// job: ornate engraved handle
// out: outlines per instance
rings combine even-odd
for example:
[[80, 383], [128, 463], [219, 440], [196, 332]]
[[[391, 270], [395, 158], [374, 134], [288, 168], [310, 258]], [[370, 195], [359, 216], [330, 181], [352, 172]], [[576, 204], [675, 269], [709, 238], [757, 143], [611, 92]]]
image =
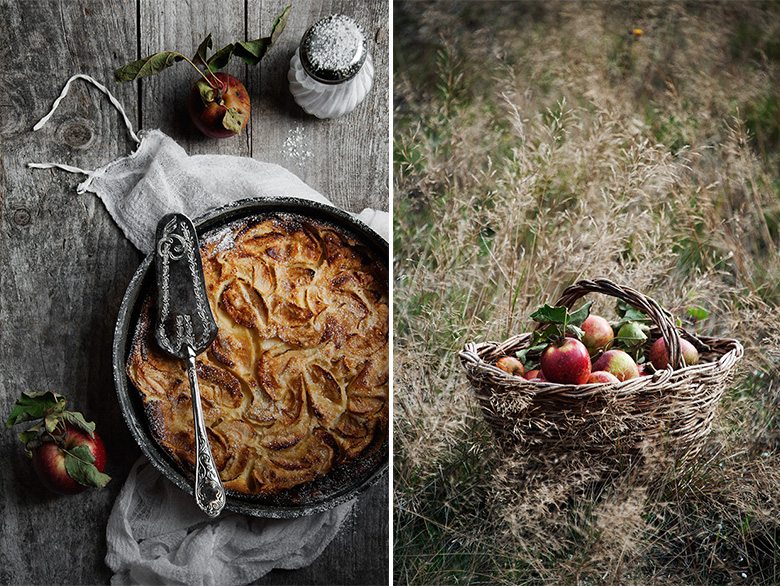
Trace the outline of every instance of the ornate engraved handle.
[[195, 353], [192, 348], [188, 347], [187, 367], [190, 383], [193, 413], [193, 419], [196, 442], [196, 460], [195, 493], [196, 502], [203, 511], [212, 518], [219, 515], [226, 502], [225, 491], [212, 455], [204, 421], [199, 388], [196, 374]]
[[155, 263], [158, 300], [158, 318], [155, 330], [155, 336], [161, 348], [186, 362], [191, 392], [196, 453], [195, 498], [201, 509], [209, 516], [216, 517], [225, 505], [226, 497], [211, 451], [204, 420], [196, 371], [196, 356], [207, 350], [219, 332], [209, 304], [195, 227], [189, 218], [181, 214], [169, 214], [162, 218], [157, 226]]

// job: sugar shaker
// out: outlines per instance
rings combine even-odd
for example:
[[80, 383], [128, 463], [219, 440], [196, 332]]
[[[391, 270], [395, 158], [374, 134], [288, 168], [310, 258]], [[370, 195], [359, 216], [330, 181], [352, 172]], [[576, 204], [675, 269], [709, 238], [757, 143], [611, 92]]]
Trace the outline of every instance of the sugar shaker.
[[351, 112], [363, 101], [372, 86], [374, 75], [374, 67], [366, 39], [359, 25], [349, 16], [334, 14], [317, 22], [306, 31], [291, 60], [288, 75], [290, 90], [296, 102], [308, 113], [320, 118], [335, 118]]

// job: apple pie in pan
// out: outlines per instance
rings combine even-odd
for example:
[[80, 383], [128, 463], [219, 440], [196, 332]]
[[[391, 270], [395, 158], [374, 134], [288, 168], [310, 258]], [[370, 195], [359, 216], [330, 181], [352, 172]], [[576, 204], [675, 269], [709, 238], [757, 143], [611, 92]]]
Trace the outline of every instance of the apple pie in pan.
[[[297, 214], [262, 214], [217, 228], [201, 236], [201, 252], [209, 301], [220, 332], [208, 351], [196, 358], [205, 421], [214, 457], [226, 490], [245, 495], [274, 495], [370, 457], [383, 447], [388, 437], [389, 335], [388, 278], [386, 264], [358, 239], [342, 229]], [[161, 447], [186, 470], [194, 470], [195, 443], [189, 383], [184, 363], [166, 354], [154, 340], [155, 301], [152, 294], [143, 304], [126, 367], [130, 379], [141, 394], [152, 433]]]

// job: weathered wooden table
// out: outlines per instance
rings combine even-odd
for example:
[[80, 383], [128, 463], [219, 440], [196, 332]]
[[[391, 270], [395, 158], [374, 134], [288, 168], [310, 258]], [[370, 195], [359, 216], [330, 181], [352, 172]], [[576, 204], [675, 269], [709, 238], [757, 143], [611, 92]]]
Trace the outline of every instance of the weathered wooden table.
[[[114, 478], [105, 489], [59, 498], [40, 487], [13, 429], [0, 434], [3, 462], [0, 468], [0, 584], [106, 584], [112, 575], [104, 563], [106, 523], [114, 501], [133, 463], [141, 455], [120, 414], [112, 377], [111, 348], [116, 317], [123, 294], [142, 257], [118, 229], [99, 200], [91, 194], [77, 195], [75, 187], [84, 178], [57, 170], [27, 169], [30, 161], [57, 161], [93, 170], [135, 149], [115, 108], [93, 87], [78, 81], [45, 128], [33, 134], [32, 126], [47, 112], [67, 79], [75, 73], [85, 73], [106, 84], [125, 107], [136, 129], [161, 129], [192, 154], [216, 153], [248, 156], [285, 166], [340, 207], [357, 213], [365, 207], [388, 210], [389, 174], [388, 37], [389, 3], [385, 0], [367, 2], [294, 0], [286, 32], [259, 65], [251, 68], [234, 59], [230, 72], [242, 77], [253, 101], [252, 118], [241, 136], [223, 140], [207, 139], [190, 125], [184, 103], [195, 72], [183, 62], [154, 77], [118, 86], [112, 79], [115, 67], [163, 49], [191, 55], [208, 32], [213, 34], [215, 48], [231, 42], [265, 36], [287, 2], [272, 0], [167, 0], [159, 3], [148, 0], [0, 0], [0, 284], [0, 414], [3, 422], [21, 390], [53, 390], [68, 397], [69, 405], [96, 422], [109, 451], [108, 473]], [[351, 15], [364, 26], [377, 70], [374, 87], [365, 102], [346, 117], [327, 122], [307, 115], [293, 102], [286, 78], [289, 60], [306, 28], [320, 18], [338, 12]], [[258, 584], [379, 584], [388, 582], [388, 482], [385, 478], [360, 498], [354, 515], [314, 565], [297, 571], [274, 570]]]

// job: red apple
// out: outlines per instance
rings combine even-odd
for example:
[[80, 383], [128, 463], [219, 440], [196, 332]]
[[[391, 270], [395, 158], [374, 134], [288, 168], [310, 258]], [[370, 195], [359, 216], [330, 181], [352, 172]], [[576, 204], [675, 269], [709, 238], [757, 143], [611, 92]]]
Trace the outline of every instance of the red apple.
[[93, 464], [101, 474], [105, 470], [106, 460], [106, 453], [102, 438], [94, 431], [94, 437], [90, 437], [88, 433], [67, 425], [65, 432], [57, 436], [54, 441], [48, 441], [35, 448], [32, 455], [32, 461], [33, 467], [43, 485], [52, 492], [65, 495], [79, 494], [88, 488], [70, 476], [66, 468], [66, 459], [69, 455], [78, 458], [78, 450], [74, 453], [74, 448], [81, 446], [86, 446], [94, 458]]
[[541, 357], [541, 370], [547, 381], [564, 384], [585, 384], [591, 371], [591, 363], [588, 351], [584, 344], [575, 338], [566, 337], [550, 345], [544, 351]]
[[606, 371], [616, 376], [619, 381], [623, 381], [638, 377], [639, 373], [636, 363], [629, 354], [622, 350], [616, 349], [612, 349], [602, 354], [599, 358], [593, 365], [593, 371]]
[[639, 364], [637, 365], [638, 371], [640, 377], [647, 376], [651, 375], [652, 373], [649, 368], [648, 368], [646, 363], [642, 363], [644, 364]]
[[588, 384], [599, 383], [606, 383], [617, 384], [620, 382], [618, 378], [610, 372], [601, 370], [603, 371], [595, 371], [591, 373], [587, 381]]
[[604, 350], [614, 339], [614, 332], [611, 326], [607, 320], [600, 315], [591, 314], [586, 318], [581, 327], [584, 333], [582, 338], [582, 342], [588, 350], [590, 356], [594, 356], [600, 351]]
[[532, 369], [525, 374], [525, 378], [528, 380], [532, 380], [537, 379], [544, 380], [541, 370], [537, 369]]
[[500, 369], [514, 376], [523, 377], [525, 373], [523, 364], [517, 358], [509, 356], [504, 356], [497, 361], [496, 366]]
[[196, 127], [207, 136], [214, 138], [226, 138], [239, 133], [245, 126], [249, 119], [251, 109], [249, 96], [243, 84], [236, 78], [223, 72], [217, 72], [197, 81], [192, 87], [188, 101], [188, 109], [191, 118]]
[[[669, 364], [670, 359], [667, 351], [665, 342], [663, 338], [658, 338], [652, 345], [649, 352], [649, 357], [650, 361], [655, 368], [659, 370], [667, 368]], [[699, 353], [692, 343], [682, 338], [680, 340], [680, 347], [685, 365], [688, 366], [698, 364], [699, 360]]]

